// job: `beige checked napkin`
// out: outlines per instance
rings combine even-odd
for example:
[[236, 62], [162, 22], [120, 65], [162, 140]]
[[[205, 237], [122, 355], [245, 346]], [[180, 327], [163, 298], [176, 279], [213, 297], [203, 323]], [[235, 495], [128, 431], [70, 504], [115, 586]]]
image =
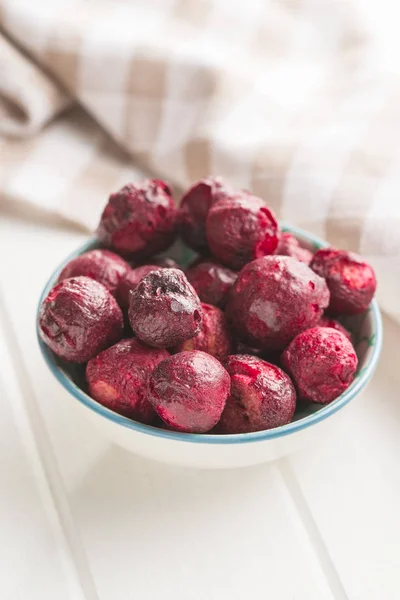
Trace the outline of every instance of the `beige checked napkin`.
[[380, 297], [385, 308], [400, 317], [397, 300], [400, 290], [400, 109], [399, 38], [392, 0], [65, 0], [0, 0], [0, 135], [0, 194], [3, 199], [28, 203], [90, 229], [94, 227], [107, 195], [124, 183], [150, 172], [167, 179], [179, 189], [205, 174], [219, 174], [265, 198], [282, 219], [307, 228], [336, 245], [358, 251], [372, 261], [380, 280]]

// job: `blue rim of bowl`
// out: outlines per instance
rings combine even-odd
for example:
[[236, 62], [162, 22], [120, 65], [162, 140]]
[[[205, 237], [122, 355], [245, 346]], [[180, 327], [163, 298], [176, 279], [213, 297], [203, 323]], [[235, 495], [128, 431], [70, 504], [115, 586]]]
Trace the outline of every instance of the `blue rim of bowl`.
[[[173, 441], [203, 444], [213, 444], [224, 445], [250, 443], [275, 439], [299, 432], [326, 419], [337, 412], [350, 402], [362, 389], [370, 379], [377, 365], [382, 348], [383, 332], [381, 314], [376, 300], [372, 301], [369, 309], [376, 340], [368, 360], [361, 373], [344, 393], [331, 403], [310, 415], [274, 429], [250, 433], [218, 435], [214, 434], [192, 434], [164, 430], [137, 422], [113, 412], [95, 401], [76, 385], [62, 370], [56, 363], [53, 353], [40, 338], [38, 323], [39, 309], [44, 299], [55, 283], [58, 275], [65, 265], [74, 257], [96, 246], [96, 240], [92, 238], [65, 259], [53, 273], [46, 284], [39, 300], [36, 322], [36, 330], [40, 348], [45, 361], [53, 375], [66, 390], [84, 406], [113, 423], [143, 434], [162, 438]], [[297, 227], [282, 223], [282, 229], [288, 231], [319, 248], [328, 246], [327, 242]]]

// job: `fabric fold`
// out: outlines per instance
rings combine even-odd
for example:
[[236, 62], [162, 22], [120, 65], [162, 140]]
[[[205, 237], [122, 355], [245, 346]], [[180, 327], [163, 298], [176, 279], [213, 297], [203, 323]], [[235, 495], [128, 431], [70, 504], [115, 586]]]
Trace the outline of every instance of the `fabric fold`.
[[[7, 37], [0, 37], [0, 134], [31, 137], [29, 142], [0, 141], [0, 193], [7, 198], [29, 203], [91, 227], [95, 222], [108, 194], [139, 173], [132, 171], [132, 163], [173, 183], [180, 189], [206, 174], [224, 175], [234, 185], [252, 190], [274, 209], [278, 217], [316, 233], [334, 245], [362, 253], [382, 274], [382, 289], [389, 280], [387, 264], [396, 277], [400, 272], [400, 179], [398, 165], [400, 154], [400, 71], [397, 65], [400, 41], [388, 9], [379, 0], [323, 0], [319, 2], [251, 0], [115, 0], [0, 0], [0, 29]], [[73, 101], [81, 107], [46, 125]], [[398, 314], [393, 298], [389, 310]]]
[[52, 119], [73, 101], [61, 87], [54, 82], [38, 67], [30, 60], [13, 46], [4, 36], [0, 34], [0, 134], [18, 137], [27, 137], [38, 133], [48, 121]]

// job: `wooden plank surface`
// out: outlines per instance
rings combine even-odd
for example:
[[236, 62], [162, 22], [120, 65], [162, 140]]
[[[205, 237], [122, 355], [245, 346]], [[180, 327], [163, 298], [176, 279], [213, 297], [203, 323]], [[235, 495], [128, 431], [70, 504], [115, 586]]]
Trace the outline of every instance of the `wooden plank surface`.
[[[393, 348], [400, 330], [387, 320], [386, 358], [372, 385], [349, 409], [343, 431], [323, 448], [310, 448], [278, 463], [238, 471], [209, 473], [174, 468], [145, 461], [111, 445], [70, 409], [70, 400], [47, 370], [36, 346], [34, 322], [37, 297], [54, 266], [85, 239], [81, 232], [23, 221], [10, 214], [0, 220], [0, 255], [8, 258], [0, 263], [0, 288], [10, 335], [23, 367], [22, 376], [33, 395], [33, 404], [49, 442], [43, 449], [52, 456], [46, 472], [51, 488], [53, 476], [57, 490], [55, 511], [62, 532], [54, 541], [61, 550], [64, 577], [71, 579], [66, 596], [117, 600], [171, 598], [184, 600], [262, 598], [270, 597], [279, 600], [370, 600], [399, 597], [395, 575], [400, 553], [399, 521], [393, 512], [400, 499], [398, 467], [399, 449], [397, 392], [400, 376], [396, 372]], [[5, 445], [20, 443], [21, 434], [17, 428]], [[10, 527], [6, 534], [20, 536], [20, 530]], [[16, 569], [15, 560], [8, 564], [8, 570]], [[0, 573], [4, 560], [0, 553]], [[48, 565], [53, 575], [57, 567]]]

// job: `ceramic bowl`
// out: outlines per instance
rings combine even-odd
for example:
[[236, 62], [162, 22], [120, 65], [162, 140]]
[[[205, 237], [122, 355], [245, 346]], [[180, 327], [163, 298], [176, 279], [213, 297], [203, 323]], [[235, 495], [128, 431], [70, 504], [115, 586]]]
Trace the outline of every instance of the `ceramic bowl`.
[[[74, 367], [61, 362], [38, 336], [41, 352], [50, 370], [66, 391], [66, 399], [96, 426], [113, 442], [139, 455], [167, 463], [198, 468], [234, 468], [271, 461], [291, 453], [306, 444], [318, 446], [321, 441], [327, 444], [327, 435], [336, 429], [338, 419], [346, 417], [344, 409], [361, 391], [370, 379], [378, 362], [382, 344], [382, 327], [380, 311], [375, 299], [366, 312], [356, 317], [347, 318], [343, 323], [351, 331], [359, 362], [358, 372], [353, 382], [347, 390], [333, 402], [325, 406], [313, 404], [296, 412], [295, 420], [289, 424], [270, 430], [244, 434], [221, 435], [180, 433], [160, 429], [133, 421], [106, 408], [86, 394], [82, 367]], [[313, 235], [292, 226], [283, 225], [283, 229], [292, 233], [300, 241], [301, 245], [314, 250], [329, 245]], [[90, 240], [65, 260], [53, 273], [43, 291], [39, 306], [55, 283], [61, 270], [70, 259], [98, 246], [95, 240]], [[178, 245], [174, 250], [174, 258], [185, 264], [191, 257], [189, 251]]]

